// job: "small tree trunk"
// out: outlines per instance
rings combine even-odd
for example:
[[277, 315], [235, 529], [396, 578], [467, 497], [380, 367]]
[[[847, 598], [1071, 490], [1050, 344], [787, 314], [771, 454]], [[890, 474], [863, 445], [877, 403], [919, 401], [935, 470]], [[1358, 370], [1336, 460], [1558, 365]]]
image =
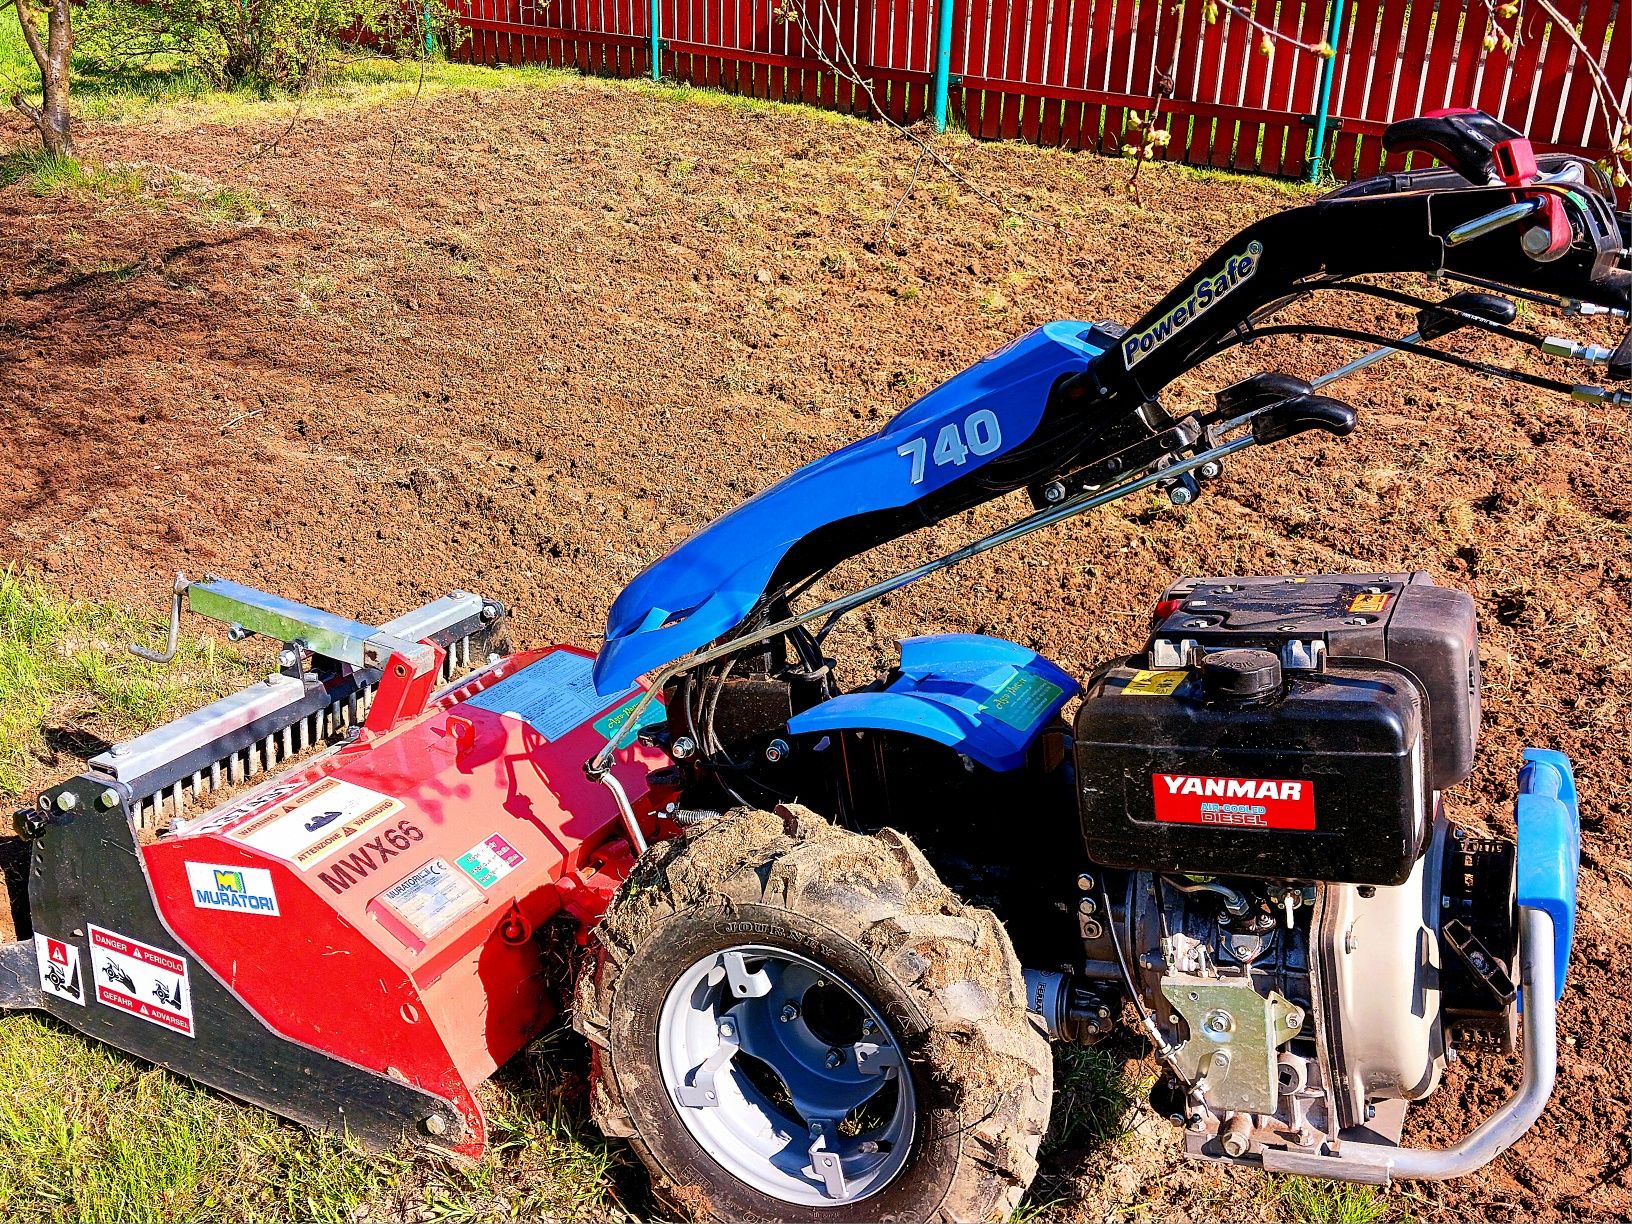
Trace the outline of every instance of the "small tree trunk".
[[39, 134], [46, 152], [58, 156], [72, 156], [74, 152], [69, 104], [70, 86], [70, 61], [73, 39], [68, 0], [51, 0], [46, 37], [43, 45], [34, 24], [32, 0], [13, 0], [25, 40], [41, 74], [43, 102], [35, 107], [18, 92], [11, 97], [12, 105], [28, 118]]

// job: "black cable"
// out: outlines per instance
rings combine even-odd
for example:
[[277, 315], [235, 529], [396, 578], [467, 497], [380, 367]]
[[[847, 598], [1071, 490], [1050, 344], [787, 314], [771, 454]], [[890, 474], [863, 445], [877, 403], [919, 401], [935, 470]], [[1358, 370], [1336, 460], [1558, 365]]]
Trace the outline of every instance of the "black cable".
[[1276, 335], [1324, 335], [1415, 354], [1478, 373], [1519, 382], [1566, 396], [1572, 395], [1576, 385], [1478, 362], [1426, 346], [1355, 329], [1323, 325], [1276, 325], [1226, 337], [1208, 356], [1214, 356], [1233, 346], [1256, 339]]
[[1448, 306], [1443, 302], [1433, 302], [1382, 286], [1361, 282], [1335, 282], [1325, 287], [1374, 297], [1402, 305], [1437, 311], [1494, 334], [1539, 348], [1545, 337], [1538, 333], [1528, 332], [1490, 321], [1480, 316]]

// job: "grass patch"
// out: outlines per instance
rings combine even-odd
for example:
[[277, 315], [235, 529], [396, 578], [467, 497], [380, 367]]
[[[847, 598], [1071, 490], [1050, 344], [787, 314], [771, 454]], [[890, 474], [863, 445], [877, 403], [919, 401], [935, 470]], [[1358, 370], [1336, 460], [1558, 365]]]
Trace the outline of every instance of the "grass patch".
[[1389, 1201], [1370, 1186], [1294, 1176], [1272, 1179], [1259, 1199], [1265, 1207], [1277, 1207], [1287, 1218], [1305, 1224], [1367, 1224], [1395, 1217], [1391, 1213]]
[[143, 181], [139, 174], [129, 169], [103, 166], [93, 162], [49, 154], [39, 149], [25, 148], [0, 158], [0, 186], [20, 185], [31, 193], [41, 197], [74, 193], [129, 198], [136, 198], [143, 193]]
[[0, 1211], [6, 1218], [71, 1222], [294, 1218], [343, 1222], [406, 1162], [371, 1159], [336, 1137], [305, 1134], [258, 1111], [228, 1103], [164, 1072], [146, 1068], [104, 1047], [64, 1032], [49, 1021], [21, 1013], [0, 1024], [0, 1073], [7, 1090], [0, 1102]]
[[208, 635], [183, 641], [176, 660], [163, 667], [129, 656], [125, 646], [134, 640], [152, 643], [160, 631], [155, 621], [109, 604], [65, 601], [37, 580], [11, 570], [0, 571], [0, 798], [17, 798], [53, 762], [59, 749], [79, 743], [89, 750], [101, 739], [123, 736], [150, 727], [248, 682], [249, 662], [234, 648]]
[[1149, 1084], [1141, 1083], [1121, 1051], [1062, 1043], [1054, 1047], [1055, 1089], [1049, 1126], [1041, 1147], [1043, 1156], [1066, 1149], [1096, 1149], [1122, 1142], [1129, 1135], [1128, 1116], [1133, 1105], [1144, 1096]]

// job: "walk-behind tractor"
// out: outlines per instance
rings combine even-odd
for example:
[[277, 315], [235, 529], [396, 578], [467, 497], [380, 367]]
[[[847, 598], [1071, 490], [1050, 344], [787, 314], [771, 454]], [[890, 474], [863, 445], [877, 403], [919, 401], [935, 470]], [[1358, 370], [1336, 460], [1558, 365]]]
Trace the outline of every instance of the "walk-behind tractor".
[[[1545, 337], [1519, 324], [1515, 309], [1627, 317], [1629, 224], [1598, 168], [1573, 156], [1543, 156], [1487, 115], [1452, 111], [1395, 124], [1385, 142], [1432, 156], [1440, 168], [1374, 177], [1251, 225], [1130, 327], [1057, 321], [1033, 331], [927, 394], [873, 435], [792, 473], [646, 568], [614, 602], [599, 653], [564, 645], [506, 654], [499, 603], [458, 592], [376, 628], [214, 578], [176, 582], [170, 649], [184, 607], [281, 644], [278, 672], [232, 696], [105, 752], [24, 812], [31, 938], [0, 949], [0, 997], [303, 1124], [477, 1158], [488, 1140], [477, 1087], [566, 1010], [591, 1049], [592, 1113], [606, 1134], [630, 1139], [668, 1208], [720, 1219], [998, 1218], [1028, 1186], [1051, 1106], [1051, 1041], [1096, 1042], [1126, 1023], [1144, 1034], [1162, 1069], [1151, 1099], [1194, 1157], [1367, 1183], [1464, 1175], [1491, 1161], [1538, 1120], [1555, 1082], [1555, 1009], [1570, 958], [1580, 834], [1570, 761], [1532, 749], [1518, 766], [1517, 841], [1467, 833], [1440, 800], [1473, 769], [1481, 713], [1476, 617], [1470, 597], [1415, 572], [1182, 578], [1158, 594], [1146, 638], [1081, 678], [1011, 641], [954, 633], [908, 638], [889, 674], [846, 687], [823, 645], [842, 615], [934, 571], [1133, 493], [1194, 501], [1239, 451], [1356, 427], [1356, 410], [1324, 393], [1342, 375], [1396, 349], [1614, 408], [1632, 396], [1469, 360], [1432, 342], [1469, 328], [1632, 377], [1632, 338], [1612, 350]], [[1378, 352], [1313, 381], [1267, 372], [1226, 387], [1205, 412], [1170, 414], [1157, 396], [1175, 377], [1233, 345], [1285, 332], [1379, 343]], [[811, 587], [842, 560], [1000, 495], [1023, 489], [1032, 508], [1013, 525], [861, 590], [818, 601]], [[1494, 1114], [1433, 1150], [1400, 1143], [1406, 1107], [1432, 1093], [1456, 1055], [1523, 1050], [1522, 1085]], [[1289, 302], [1317, 293], [1333, 304], [1362, 295], [1417, 312], [1410, 336], [1269, 320]], [[1427, 302], [1367, 276], [1422, 271], [1447, 295]]]

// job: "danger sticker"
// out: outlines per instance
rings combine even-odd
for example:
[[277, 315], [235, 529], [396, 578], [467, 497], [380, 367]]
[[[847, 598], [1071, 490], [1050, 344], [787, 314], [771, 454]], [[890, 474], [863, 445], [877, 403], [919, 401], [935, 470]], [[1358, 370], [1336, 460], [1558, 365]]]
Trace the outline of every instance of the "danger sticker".
[[442, 858], [432, 860], [379, 895], [377, 900], [424, 940], [428, 941], [465, 913], [482, 903], [483, 895], [464, 874], [455, 870]]
[[188, 861], [185, 865], [192, 900], [195, 908], [233, 911], [277, 917], [279, 913], [277, 898], [270, 871], [263, 868], [236, 867]]
[[1315, 830], [1314, 783], [1304, 780], [1247, 779], [1157, 773], [1152, 780], [1156, 821], [1167, 823], [1200, 824], [1239, 828]]
[[96, 1001], [191, 1038], [195, 1036], [192, 1000], [186, 959], [92, 924], [88, 926]]
[[331, 776], [301, 794], [298, 804], [273, 810], [230, 831], [229, 837], [307, 870], [320, 861], [332, 855], [404, 808], [400, 800]]
[[1354, 596], [1348, 604], [1347, 610], [1352, 613], [1378, 613], [1384, 611], [1392, 597], [1390, 593], [1382, 592], [1364, 592]]
[[46, 993], [81, 1006], [85, 1005], [84, 985], [80, 968], [80, 951], [78, 946], [37, 933], [34, 938], [41, 987]]
[[525, 857], [500, 835], [494, 834], [459, 857], [456, 862], [459, 867], [485, 890], [492, 887], [525, 861]]

